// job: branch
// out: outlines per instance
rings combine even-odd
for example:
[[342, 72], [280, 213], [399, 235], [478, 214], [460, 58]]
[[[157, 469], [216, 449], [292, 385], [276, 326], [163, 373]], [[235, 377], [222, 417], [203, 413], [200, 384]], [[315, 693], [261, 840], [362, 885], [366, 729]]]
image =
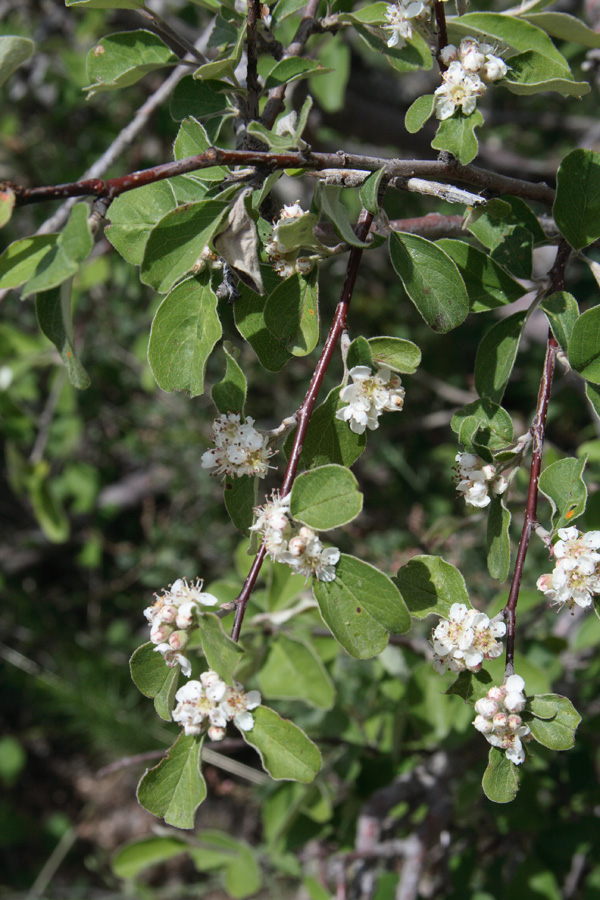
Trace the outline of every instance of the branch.
[[261, 10], [262, 0], [248, 0], [247, 7], [247, 72], [246, 85], [248, 92], [246, 111], [248, 121], [257, 120], [259, 116], [259, 107], [260, 87], [258, 77], [258, 71], [257, 24], [261, 17]]
[[444, 0], [434, 0], [434, 12], [436, 20], [438, 32], [438, 50], [436, 56], [441, 72], [446, 71], [447, 67], [440, 58], [440, 54], [444, 47], [448, 46], [448, 38], [444, 4]]
[[160, 16], [155, 12], [145, 7], [138, 9], [140, 15], [150, 21], [154, 27], [156, 31], [177, 46], [183, 51], [182, 57], [188, 54], [194, 58], [198, 64], [203, 64], [207, 62], [206, 57], [190, 42], [178, 32], [174, 29]]
[[[541, 466], [546, 419], [554, 372], [558, 345], [551, 331], [549, 331], [546, 354], [535, 414], [530, 431], [533, 439], [532, 459], [525, 515], [509, 596], [504, 612], [507, 628], [505, 679], [514, 674], [514, 657], [516, 610], [526, 556], [532, 531], [537, 521], [537, 507]], [[551, 293], [563, 290], [565, 270], [570, 254], [570, 249], [566, 241], [561, 240], [551, 274]]]
[[[280, 492], [283, 498], [290, 492], [296, 475], [311, 416], [322, 384], [341, 334], [346, 328], [349, 305], [354, 289], [363, 250], [354, 246], [350, 252], [346, 272], [346, 277], [330, 330], [305, 397], [297, 413], [298, 423]], [[238, 598], [234, 623], [231, 636], [233, 640], [238, 641], [244, 616], [248, 602], [266, 555], [266, 545], [262, 544], [256, 557]], [[369, 231], [373, 218], [372, 214], [363, 209], [356, 229], [357, 237], [364, 241]]]
[[502, 175], [471, 165], [463, 166], [458, 163], [439, 160], [401, 160], [350, 154], [341, 151], [334, 153], [291, 151], [283, 153], [243, 150], [227, 150], [213, 147], [198, 155], [160, 165], [111, 179], [94, 178], [60, 185], [27, 188], [7, 182], [0, 183], [0, 188], [8, 188], [15, 193], [17, 206], [68, 197], [89, 196], [113, 198], [127, 191], [162, 180], [216, 165], [238, 166], [243, 165], [264, 166], [271, 170], [298, 168], [317, 170], [330, 169], [342, 170], [355, 169], [370, 172], [385, 168], [386, 178], [411, 179], [417, 177], [461, 182], [495, 194], [505, 193], [550, 205], [554, 202], [554, 191], [543, 182], [533, 182]]

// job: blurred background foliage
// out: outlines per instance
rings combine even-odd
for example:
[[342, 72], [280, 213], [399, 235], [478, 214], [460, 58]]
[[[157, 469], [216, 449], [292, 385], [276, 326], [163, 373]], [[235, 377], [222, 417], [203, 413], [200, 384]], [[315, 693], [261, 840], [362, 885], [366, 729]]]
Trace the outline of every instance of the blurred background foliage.
[[[81, 393], [69, 385], [54, 347], [38, 332], [33, 305], [12, 292], [3, 300], [0, 327], [0, 654], [2, 669], [0, 764], [0, 896], [60, 898], [133, 897], [223, 897], [222, 869], [182, 855], [136, 872], [110, 864], [125, 843], [156, 834], [156, 822], [136, 805], [134, 784], [148, 761], [110, 768], [117, 761], [168, 746], [177, 730], [160, 721], [129, 680], [128, 657], [146, 637], [142, 612], [154, 593], [180, 576], [235, 583], [240, 538], [225, 515], [220, 484], [199, 467], [214, 413], [208, 396], [192, 399], [158, 390], [146, 362], [148, 331], [158, 299], [102, 238], [74, 282], [76, 346], [93, 384]], [[199, 812], [198, 829], [214, 828], [252, 844], [265, 878], [256, 896], [324, 898], [330, 860], [344, 860], [349, 896], [393, 900], [414, 839], [424, 851], [419, 896], [466, 900], [600, 899], [599, 739], [600, 623], [594, 616], [558, 616], [541, 606], [534, 579], [549, 566], [542, 545], [534, 544], [527, 562], [519, 617], [517, 669], [531, 690], [567, 693], [584, 717], [574, 750], [560, 755], [536, 747], [514, 804], [494, 807], [480, 792], [488, 745], [471, 728], [471, 709], [446, 696], [423, 651], [430, 624], [418, 624], [375, 661], [351, 661], [323, 634], [311, 638], [339, 689], [335, 708], [324, 713], [292, 700], [277, 706], [309, 731], [324, 749], [325, 767], [315, 786], [251, 783], [242, 770], [208, 766], [209, 798]], [[393, 573], [415, 553], [437, 553], [462, 569], [474, 604], [495, 614], [507, 595], [486, 573], [481, 514], [456, 502], [451, 472], [457, 447], [449, 425], [454, 410], [473, 399], [472, 374], [476, 348], [491, 318], [472, 316], [450, 336], [432, 334], [409, 303], [381, 248], [365, 255], [351, 314], [352, 336], [386, 334], [411, 338], [424, 351], [420, 372], [404, 379], [408, 399], [402, 416], [385, 418], [354, 469], [366, 499], [363, 515], [334, 538], [339, 546]], [[65, 8], [58, 0], [0, 0], [0, 33], [33, 37], [38, 51], [4, 86], [0, 122], [0, 177], [31, 185], [72, 181], [93, 163], [162, 80], [156, 72], [129, 89], [83, 100], [86, 53], [101, 34], [140, 26], [133, 12]], [[396, 77], [355, 36], [314, 37], [310, 46], [334, 72], [308, 84], [316, 103], [308, 125], [312, 147], [433, 158], [425, 132], [410, 137], [403, 129], [404, 112], [414, 98], [436, 83], [432, 72]], [[597, 89], [577, 104], [548, 94], [520, 99], [496, 89], [486, 93], [479, 163], [508, 174], [552, 180], [559, 157], [574, 146], [600, 147]], [[546, 462], [587, 451], [590, 499], [584, 528], [600, 528], [600, 432], [577, 378], [559, 367], [550, 410]], [[299, 405], [316, 356], [295, 360], [275, 378], [265, 373], [235, 331], [231, 308], [223, 304], [224, 336], [239, 345], [250, 386], [248, 411], [262, 428], [274, 427]], [[544, 354], [545, 325], [533, 316], [504, 402], [520, 435], [530, 426]], [[109, 176], [169, 160], [177, 127], [165, 104]], [[399, 842], [387, 859], [367, 860], [352, 855], [361, 823], [370, 811], [379, 818], [384, 839]], [[152, 5], [193, 41], [211, 19], [199, 4], [155, 1]], [[457, 210], [412, 194], [388, 192], [385, 209], [391, 219]], [[346, 259], [325, 263], [321, 276], [321, 309], [326, 322], [337, 301]], [[2, 235], [6, 242], [34, 231], [53, 210], [52, 204], [20, 209]], [[567, 283], [583, 310], [597, 302], [597, 287], [587, 266], [574, 262]], [[512, 492], [513, 537], [518, 536], [527, 478], [522, 472]], [[310, 187], [287, 178], [278, 199], [310, 201]], [[255, 767], [256, 759], [233, 739], [221, 748], [232, 761]], [[561, 49], [594, 79], [594, 58], [568, 44]], [[593, 11], [567, 1], [557, 8], [591, 18]], [[303, 82], [290, 97], [298, 109], [307, 89]], [[218, 362], [210, 362], [208, 384], [222, 377]], [[252, 638], [267, 653], [269, 634]], [[340, 379], [341, 361], [331, 376], [327, 389]], [[541, 273], [549, 267], [542, 249], [538, 261]], [[542, 501], [540, 517], [547, 525], [550, 513]], [[352, 8], [351, 2], [335, 2], [334, 11]]]

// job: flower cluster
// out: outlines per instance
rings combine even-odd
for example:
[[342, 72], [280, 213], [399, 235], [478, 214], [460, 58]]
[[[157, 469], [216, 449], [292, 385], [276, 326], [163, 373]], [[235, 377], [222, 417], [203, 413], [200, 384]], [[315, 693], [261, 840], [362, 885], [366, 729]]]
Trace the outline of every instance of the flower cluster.
[[566, 605], [572, 610], [575, 604], [583, 608], [590, 607], [593, 603], [593, 595], [600, 595], [600, 530], [581, 534], [575, 526], [567, 528], [559, 529], [558, 533], [559, 539], [553, 549], [557, 563], [552, 573], [543, 575], [537, 581], [537, 588], [542, 591], [549, 600], [560, 608]]
[[316, 577], [319, 581], [330, 582], [336, 578], [335, 567], [340, 557], [340, 550], [334, 547], [325, 548], [314, 530], [306, 526], [298, 526], [290, 516], [290, 495], [282, 498], [276, 492], [265, 505], [256, 509], [257, 518], [250, 530], [255, 531], [262, 536], [268, 555], [276, 562], [287, 564], [299, 574], [308, 577]]
[[465, 37], [457, 48], [451, 44], [443, 48], [440, 54], [440, 60], [448, 67], [442, 76], [442, 84], [435, 92], [435, 115], [439, 120], [450, 118], [460, 106], [464, 115], [469, 115], [475, 110], [477, 99], [485, 93], [486, 85], [502, 78], [507, 74], [508, 66], [499, 56], [494, 55], [492, 45], [478, 41], [472, 37]]
[[495, 495], [500, 495], [505, 492], [508, 486], [508, 480], [502, 475], [497, 475], [495, 466], [484, 462], [480, 457], [468, 452], [459, 452], [454, 459], [458, 462], [457, 473], [458, 477], [457, 486], [457, 491], [464, 496], [465, 504], [484, 509], [491, 501], [489, 494], [490, 489]]
[[189, 641], [189, 633], [196, 624], [195, 617], [201, 606], [216, 606], [219, 601], [214, 595], [202, 591], [202, 581], [198, 580], [189, 584], [185, 579], [178, 579], [169, 589], [156, 597], [155, 603], [144, 610], [144, 614], [150, 625], [150, 641], [157, 645], [154, 650], [161, 653], [167, 665], [172, 668], [178, 663], [181, 667], [184, 675], [188, 678], [191, 673], [191, 663], [183, 653]]
[[245, 692], [242, 685], [237, 682], [232, 686], [226, 684], [215, 671], [210, 670], [201, 674], [199, 681], [191, 680], [178, 690], [175, 696], [177, 704], [172, 714], [173, 720], [183, 726], [185, 735], [199, 735], [207, 728], [208, 737], [212, 740], [217, 741], [224, 739], [227, 723], [231, 721], [242, 731], [250, 731], [254, 726], [254, 719], [250, 712], [261, 704], [261, 694], [255, 690]]
[[378, 418], [384, 411], [399, 411], [403, 408], [405, 393], [400, 377], [393, 373], [386, 367], [381, 367], [374, 374], [368, 366], [354, 366], [349, 373], [354, 383], [344, 387], [340, 393], [340, 399], [348, 404], [337, 411], [336, 418], [348, 422], [352, 431], [358, 434], [364, 433], [365, 429], [375, 430], [378, 426]]
[[195, 274], [203, 272], [206, 269], [218, 271], [223, 268], [223, 263], [221, 258], [206, 245], [195, 263], [192, 270]]
[[455, 603], [450, 608], [448, 620], [441, 620], [432, 633], [431, 640], [434, 652], [434, 660], [433, 665], [436, 672], [442, 674], [447, 670], [457, 673], [467, 670], [478, 671], [484, 659], [495, 659], [502, 654], [502, 644], [495, 639], [501, 637], [507, 632], [501, 613], [491, 620], [487, 615], [463, 604]]
[[266, 244], [266, 251], [269, 258], [273, 263], [275, 271], [284, 279], [296, 273], [306, 276], [311, 272], [317, 257], [299, 256], [299, 247], [291, 248], [281, 241], [278, 232], [280, 223], [310, 215], [307, 211], [303, 210], [298, 201], [293, 204], [284, 206], [279, 219], [273, 226], [271, 237]]
[[231, 413], [227, 415], [223, 414], [213, 422], [213, 437], [214, 447], [204, 452], [201, 458], [202, 467], [210, 470], [211, 474], [239, 476], [246, 475], [265, 477], [269, 468], [268, 461], [274, 452], [269, 446], [268, 436], [254, 428], [254, 419], [248, 416], [243, 424], [239, 414]]
[[529, 726], [524, 723], [519, 713], [525, 708], [526, 700], [523, 692], [525, 685], [523, 678], [517, 675], [511, 675], [502, 686], [490, 688], [486, 697], [479, 699], [475, 704], [476, 717], [473, 723], [474, 727], [483, 734], [488, 742], [499, 749], [504, 750], [508, 759], [518, 765], [525, 761], [526, 755], [522, 745], [522, 740], [527, 742], [532, 739]]
[[402, 49], [413, 36], [413, 26], [410, 20], [422, 21], [430, 19], [431, 13], [431, 3], [426, 0], [397, 0], [396, 3], [388, 5], [385, 16], [389, 24], [384, 26], [384, 30], [390, 34], [386, 46], [393, 48]]

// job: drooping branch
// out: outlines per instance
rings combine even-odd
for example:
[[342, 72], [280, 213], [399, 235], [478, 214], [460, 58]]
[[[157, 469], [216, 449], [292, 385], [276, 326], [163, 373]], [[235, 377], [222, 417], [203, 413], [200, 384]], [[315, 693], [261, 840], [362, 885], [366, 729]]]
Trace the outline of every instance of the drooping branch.
[[149, 168], [115, 178], [104, 180], [97, 178], [59, 185], [27, 188], [8, 182], [1, 183], [0, 188], [8, 188], [15, 192], [17, 206], [50, 200], [81, 196], [92, 196], [113, 198], [127, 191], [162, 180], [216, 165], [235, 166], [261, 166], [273, 170], [291, 168], [303, 168], [318, 171], [324, 169], [344, 170], [352, 169], [370, 172], [384, 168], [388, 179], [396, 178], [407, 179], [416, 177], [469, 184], [492, 194], [507, 194], [551, 205], [554, 200], [554, 191], [543, 182], [533, 182], [501, 175], [475, 166], [437, 160], [402, 160], [351, 154], [341, 151], [334, 153], [291, 151], [283, 153], [243, 150], [228, 150], [212, 147], [201, 154]]
[[[345, 279], [340, 298], [324, 347], [316, 367], [305, 397], [297, 413], [297, 425], [288, 462], [280, 490], [281, 497], [285, 497], [291, 490], [297, 471], [311, 417], [325, 376], [342, 333], [346, 328], [348, 312], [363, 252], [361, 248], [353, 247], [349, 255]], [[236, 613], [231, 636], [235, 641], [239, 640], [242, 624], [249, 599], [265, 559], [266, 547], [262, 544], [236, 602]], [[363, 209], [356, 229], [357, 237], [364, 242], [368, 234], [373, 218], [372, 214]]]
[[[546, 420], [555, 366], [558, 344], [551, 331], [549, 331], [546, 354], [535, 414], [530, 431], [532, 436], [532, 460], [524, 521], [507, 604], [504, 611], [507, 629], [505, 679], [514, 673], [514, 659], [516, 612], [525, 561], [532, 531], [537, 521], [537, 505], [539, 493], [539, 484]], [[565, 269], [570, 255], [570, 247], [563, 239], [559, 245], [555, 262], [551, 271], [551, 289], [553, 293], [564, 288]]]

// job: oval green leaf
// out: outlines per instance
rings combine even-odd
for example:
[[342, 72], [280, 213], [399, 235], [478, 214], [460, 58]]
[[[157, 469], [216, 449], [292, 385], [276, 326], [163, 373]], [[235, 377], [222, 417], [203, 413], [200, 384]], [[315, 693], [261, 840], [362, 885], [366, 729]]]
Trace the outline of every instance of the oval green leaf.
[[385, 366], [393, 371], [405, 374], [414, 374], [421, 361], [421, 351], [418, 346], [411, 341], [395, 337], [382, 336], [368, 339], [368, 344], [370, 348], [373, 361], [380, 366]]
[[406, 565], [400, 568], [394, 580], [410, 613], [414, 618], [422, 619], [433, 613], [447, 618], [452, 603], [462, 603], [471, 607], [464, 579], [458, 569], [440, 557], [428, 555], [414, 556]]
[[335, 689], [330, 677], [322, 662], [310, 647], [303, 642], [280, 634], [271, 641], [267, 658], [258, 674], [258, 681], [261, 692], [270, 699], [279, 699], [300, 700], [312, 706], [323, 709], [329, 709], [333, 706], [335, 698]]
[[520, 784], [520, 776], [519, 767], [508, 760], [504, 751], [491, 747], [489, 754], [489, 761], [482, 780], [482, 786], [485, 794], [490, 801], [497, 803], [509, 803], [517, 796]]
[[281, 717], [273, 710], [267, 707], [261, 706], [253, 710], [254, 726], [250, 731], [241, 731], [242, 736], [246, 742], [258, 751], [264, 768], [274, 780], [291, 780], [306, 783], [312, 781], [321, 768], [321, 754], [316, 746], [301, 729], [290, 721]]
[[494, 402], [500, 403], [513, 368], [522, 332], [526, 319], [526, 311], [522, 311], [503, 319], [492, 327], [483, 338], [477, 351], [474, 376], [476, 389], [481, 397], [487, 397]]
[[291, 515], [297, 520], [319, 531], [326, 531], [343, 525], [353, 520], [362, 511], [363, 495], [359, 490], [356, 478], [348, 468], [333, 464], [315, 468], [298, 476], [293, 485], [291, 496]]
[[552, 526], [555, 531], [570, 524], [584, 512], [587, 498], [587, 488], [582, 478], [583, 471], [585, 467], [587, 456], [580, 459], [569, 458], [560, 460], [546, 467], [541, 473], [539, 483], [539, 489], [550, 501], [552, 508]]
[[579, 149], [571, 152], [562, 161], [558, 170], [556, 196], [553, 208], [553, 215], [559, 228], [574, 249], [579, 250], [600, 238], [600, 153], [589, 150]]
[[195, 736], [185, 736], [183, 732], [158, 765], [145, 773], [138, 785], [137, 796], [140, 805], [149, 812], [158, 817], [164, 819], [167, 824], [183, 829], [190, 829], [194, 827], [196, 810], [206, 797], [206, 785], [200, 770], [200, 753], [203, 739]]

